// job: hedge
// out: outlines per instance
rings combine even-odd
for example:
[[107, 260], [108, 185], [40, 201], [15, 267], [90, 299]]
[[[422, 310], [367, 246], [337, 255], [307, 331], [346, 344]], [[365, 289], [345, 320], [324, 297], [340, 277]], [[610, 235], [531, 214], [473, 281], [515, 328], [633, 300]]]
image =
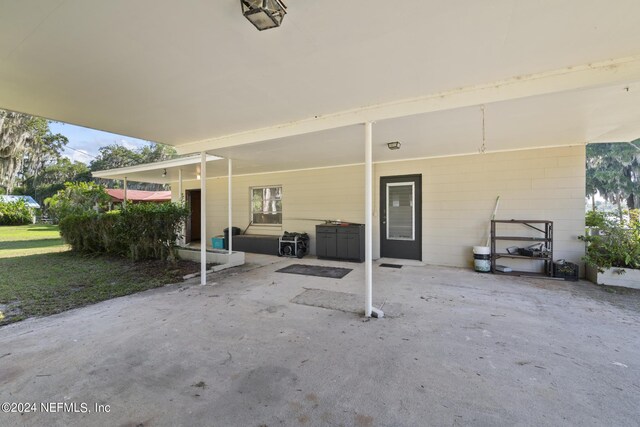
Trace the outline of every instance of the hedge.
[[0, 201], [0, 225], [22, 225], [31, 224], [33, 221], [32, 211], [23, 200], [19, 200], [10, 202]]
[[79, 214], [68, 215], [61, 220], [59, 225], [61, 234], [65, 241], [71, 246], [73, 250], [85, 253], [104, 253], [125, 256], [135, 261], [146, 259], [159, 259], [164, 260], [175, 256], [176, 243], [184, 223], [190, 211], [179, 203], [163, 203], [161, 204], [131, 204], [126, 209], [104, 213], [97, 213], [89, 211]]

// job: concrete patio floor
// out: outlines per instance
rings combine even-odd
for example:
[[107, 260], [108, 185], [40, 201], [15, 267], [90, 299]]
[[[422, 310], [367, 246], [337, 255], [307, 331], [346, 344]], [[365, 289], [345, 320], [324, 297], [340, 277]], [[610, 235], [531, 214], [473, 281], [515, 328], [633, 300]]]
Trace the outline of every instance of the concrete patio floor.
[[[310, 426], [525, 425], [638, 426], [640, 408], [640, 291], [613, 293], [584, 281], [576, 283], [488, 275], [455, 268], [409, 265], [397, 270], [374, 265], [374, 299], [384, 303], [393, 317], [367, 320], [357, 314], [290, 302], [307, 288], [362, 294], [364, 273], [362, 264], [248, 255], [246, 266], [210, 275], [211, 286], [200, 287], [195, 280], [104, 302], [46, 318], [32, 319], [0, 328], [0, 402], [38, 403], [37, 413], [0, 413], [0, 425], [247, 426]], [[353, 268], [342, 280], [274, 272], [295, 262]], [[91, 413], [42, 413], [40, 402], [86, 404]], [[95, 403], [109, 406], [109, 413], [95, 413]]]

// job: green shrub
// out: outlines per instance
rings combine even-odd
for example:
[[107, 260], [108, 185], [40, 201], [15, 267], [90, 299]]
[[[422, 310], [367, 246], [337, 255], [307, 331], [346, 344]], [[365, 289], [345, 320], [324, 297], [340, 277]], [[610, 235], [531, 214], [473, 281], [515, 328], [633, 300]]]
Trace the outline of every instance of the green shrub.
[[0, 201], [0, 225], [22, 225], [31, 224], [33, 221], [32, 211], [23, 200], [19, 200], [8, 202]]
[[104, 213], [88, 212], [68, 215], [60, 221], [60, 231], [66, 242], [71, 245], [73, 250], [88, 253], [106, 253], [125, 256], [135, 261], [146, 259], [158, 259], [165, 260], [175, 255], [176, 241], [180, 237], [180, 231], [190, 211], [182, 205], [175, 203], [163, 203], [161, 204], [131, 204], [126, 209]]
[[188, 210], [180, 204], [168, 203], [160, 204], [133, 204], [121, 211], [121, 219], [118, 229], [118, 236], [121, 241], [128, 243], [128, 249], [129, 257], [133, 259], [166, 259], [169, 255], [173, 255], [176, 240], [180, 237], [181, 228], [189, 214]]
[[629, 217], [629, 222], [630, 226], [636, 228], [640, 228], [640, 209], [631, 209], [628, 211]]
[[86, 253], [96, 253], [105, 252], [103, 245], [99, 236], [99, 225], [100, 221], [98, 213], [89, 211], [77, 214], [70, 214], [65, 216], [59, 223], [60, 233], [67, 244], [71, 246], [73, 250]]
[[595, 227], [599, 228], [604, 227], [609, 223], [609, 219], [606, 213], [601, 211], [595, 211], [591, 210], [586, 212], [585, 219], [585, 226], [590, 227]]
[[606, 269], [614, 267], [636, 269], [640, 268], [640, 228], [637, 221], [629, 225], [612, 222], [608, 222], [600, 226], [601, 234], [592, 236], [580, 236], [579, 238], [588, 243], [586, 254], [583, 260], [589, 265], [596, 268], [601, 272]]

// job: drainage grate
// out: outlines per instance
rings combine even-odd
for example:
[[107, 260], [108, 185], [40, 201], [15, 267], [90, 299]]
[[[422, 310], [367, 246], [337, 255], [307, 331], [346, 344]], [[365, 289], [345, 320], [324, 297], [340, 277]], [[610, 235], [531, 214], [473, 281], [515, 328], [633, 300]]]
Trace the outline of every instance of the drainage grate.
[[402, 268], [402, 265], [396, 264], [383, 263], [379, 265], [381, 266], [379, 267], [393, 268], [397, 269]]

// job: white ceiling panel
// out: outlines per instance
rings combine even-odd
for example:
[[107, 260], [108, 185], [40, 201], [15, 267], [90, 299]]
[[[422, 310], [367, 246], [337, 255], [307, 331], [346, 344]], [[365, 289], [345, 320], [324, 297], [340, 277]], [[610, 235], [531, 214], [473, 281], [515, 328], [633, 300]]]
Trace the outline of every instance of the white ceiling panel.
[[[381, 104], [514, 77], [640, 54], [640, 31], [636, 19], [640, 14], [640, 2], [629, 0], [508, 1], [500, 0], [489, 2], [414, 0], [391, 2], [360, 0], [288, 1], [289, 11], [281, 28], [259, 32], [241, 16], [239, 0], [193, 0], [179, 3], [167, 0], [67, 0], [7, 0], [0, 15], [0, 106], [70, 123], [174, 145], [203, 140], [372, 105]], [[457, 129], [448, 139], [469, 141]], [[434, 148], [443, 142], [433, 141]]]

